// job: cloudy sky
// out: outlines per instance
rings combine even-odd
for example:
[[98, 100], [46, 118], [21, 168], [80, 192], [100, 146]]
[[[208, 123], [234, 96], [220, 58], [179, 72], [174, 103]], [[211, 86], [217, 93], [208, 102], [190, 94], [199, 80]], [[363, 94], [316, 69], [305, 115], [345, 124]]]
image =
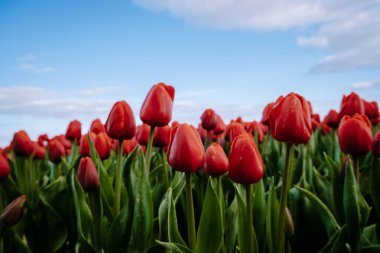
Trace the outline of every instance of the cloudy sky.
[[213, 107], [226, 121], [240, 115], [247, 120], [260, 119], [263, 106], [279, 97], [292, 91], [300, 93], [313, 103], [314, 109], [323, 116], [329, 108], [338, 109], [342, 95], [355, 91], [368, 100], [380, 101], [380, 2], [376, 0], [249, 0], [120, 0], [106, 1], [102, 0], [80, 1], [71, 0], [37, 1], [1, 0], [0, 8], [0, 146], [7, 145], [16, 130], [25, 129], [35, 139], [40, 133], [57, 134], [65, 132], [69, 120], [79, 119], [86, 130], [93, 118], [105, 120], [110, 109], [117, 100], [126, 100], [132, 107], [137, 118], [140, 106], [147, 92], [154, 83], [163, 82], [173, 85], [176, 89], [174, 108], [174, 119], [196, 124], [204, 108]]

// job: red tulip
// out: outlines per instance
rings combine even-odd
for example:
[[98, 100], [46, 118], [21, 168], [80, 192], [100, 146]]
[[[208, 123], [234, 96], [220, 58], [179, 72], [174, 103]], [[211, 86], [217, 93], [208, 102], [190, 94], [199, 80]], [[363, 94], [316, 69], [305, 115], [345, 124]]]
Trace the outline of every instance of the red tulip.
[[175, 127], [179, 126], [180, 123], [176, 121], [173, 121], [171, 124], [171, 128], [175, 128]]
[[311, 117], [312, 129], [314, 130], [318, 128], [319, 128], [320, 124], [320, 118], [319, 114], [312, 114]]
[[129, 140], [124, 140], [123, 143], [123, 154], [126, 155], [127, 155], [133, 151], [138, 144], [138, 143], [135, 137]]
[[274, 103], [275, 102], [270, 102], [272, 103], [267, 104], [264, 109], [262, 115], [261, 123], [265, 125], [269, 125], [269, 121], [270, 113], [273, 107]]
[[45, 156], [46, 151], [44, 146], [40, 146], [37, 142], [32, 142], [34, 158], [40, 160], [44, 158]]
[[59, 141], [64, 145], [65, 149], [70, 149], [71, 147], [71, 142], [67, 139], [66, 139], [65, 135], [59, 135], [54, 137], [53, 138], [53, 139], [57, 139]]
[[147, 95], [143, 103], [140, 113], [140, 117], [143, 122], [151, 126], [164, 126], [168, 124], [171, 120], [172, 116], [172, 110], [175, 90], [172, 86], [166, 85], [164, 83], [160, 83], [153, 86]]
[[334, 128], [338, 127], [340, 120], [340, 118], [338, 112], [334, 110], [330, 110], [326, 116], [325, 115], [324, 121], [327, 125], [333, 128]]
[[356, 114], [353, 116], [345, 115], [342, 119], [339, 126], [338, 131], [339, 144], [343, 152], [347, 154], [358, 155], [363, 155], [367, 153], [371, 150], [372, 140], [372, 136], [371, 127], [370, 123], [368, 119], [365, 115]]
[[205, 165], [204, 169], [207, 174], [212, 176], [216, 176], [221, 175], [227, 172], [228, 170], [228, 159], [223, 149], [220, 145], [216, 143], [212, 143], [207, 149], [205, 155]]
[[279, 141], [295, 144], [307, 144], [311, 136], [312, 131], [311, 120], [311, 115], [309, 110], [309, 106], [306, 101], [303, 97], [295, 93], [289, 93], [286, 97], [280, 96], [274, 104], [270, 114], [270, 128], [273, 138]]
[[108, 137], [105, 132], [100, 132], [97, 136], [96, 134], [94, 145], [98, 153], [101, 160], [104, 160], [109, 158], [110, 154], [111, 146], [110, 148]]
[[0, 157], [0, 180], [6, 179], [8, 176], [10, 172], [10, 169], [8, 161], [6, 157], [1, 154]]
[[245, 128], [244, 127], [241, 123], [233, 122], [227, 126], [226, 133], [225, 137], [227, 141], [231, 141], [236, 137], [242, 134], [245, 134], [246, 132]]
[[222, 118], [217, 114], [216, 113], [217, 123], [214, 129], [213, 130], [215, 135], [219, 135], [225, 132], [226, 128], [226, 126]]
[[89, 136], [88, 134], [83, 135], [80, 144], [80, 153], [82, 157], [87, 156], [91, 156], [90, 153], [90, 147], [89, 143], [88, 136], [90, 137], [93, 143], [95, 143], [96, 137], [96, 136], [93, 132], [89, 132]]
[[165, 147], [169, 145], [170, 139], [170, 135], [171, 129], [168, 125], [166, 126], [160, 127], [156, 127], [154, 131], [153, 144], [154, 147]]
[[37, 141], [39, 146], [43, 146], [43, 147], [47, 146], [49, 139], [47, 134], [43, 134], [39, 136]]
[[48, 148], [48, 152], [49, 160], [54, 163], [57, 164], [61, 162], [63, 156], [66, 154], [64, 145], [59, 141], [56, 139], [52, 139], [54, 140], [49, 141]]
[[331, 130], [332, 130], [330, 126], [329, 126], [324, 122], [320, 124], [322, 131], [323, 134], [327, 134], [331, 132]]
[[195, 172], [202, 168], [204, 164], [204, 159], [205, 153], [203, 145], [199, 135], [194, 127], [190, 125], [186, 124], [180, 124], [178, 127], [173, 129], [171, 135], [171, 139], [168, 150], [168, 161], [174, 170], [185, 172]]
[[203, 144], [205, 143], [207, 135], [207, 133], [206, 128], [205, 130], [202, 126], [202, 124], [198, 124], [198, 126], [197, 131], [200, 137]]
[[376, 157], [380, 157], [380, 128], [375, 135], [373, 139], [372, 147], [372, 151], [373, 153]]
[[339, 115], [340, 119], [341, 118], [345, 115], [349, 115], [351, 116], [357, 113], [357, 114], [361, 114], [364, 115], [365, 113], [365, 107], [362, 99], [354, 92], [347, 96], [344, 95], [342, 99]]
[[13, 139], [13, 147], [14, 153], [18, 156], [26, 157], [32, 154], [33, 150], [32, 147], [32, 143], [27, 133], [23, 130], [22, 130], [15, 133]]
[[105, 126], [107, 133], [110, 138], [119, 140], [130, 139], [134, 137], [136, 130], [135, 119], [132, 111], [129, 105], [124, 101], [119, 101], [114, 104], [108, 116]]
[[229, 160], [229, 176], [231, 180], [237, 183], [245, 184], [249, 184], [257, 182], [263, 178], [264, 174], [264, 166], [262, 158], [254, 141], [252, 137], [247, 134], [243, 134], [238, 136], [233, 140], [230, 151]]
[[77, 173], [78, 179], [81, 185], [85, 191], [96, 190], [98, 189], [100, 184], [99, 180], [99, 176], [94, 163], [92, 159], [89, 157], [82, 157], [80, 161]]
[[251, 136], [255, 136], [255, 134], [257, 134], [258, 142], [261, 143], [263, 142], [264, 138], [264, 133], [263, 129], [262, 124], [256, 121], [254, 121], [248, 124], [248, 131], [253, 135]]
[[379, 110], [377, 102], [375, 101], [370, 102], [363, 99], [364, 104], [365, 108], [365, 115], [372, 121], [373, 119], [377, 119], [379, 116]]
[[138, 126], [136, 132], [136, 138], [139, 144], [143, 146], [146, 146], [148, 144], [149, 134], [150, 136], [150, 131], [151, 127], [150, 126], [146, 124], [141, 124], [143, 125]]
[[21, 195], [15, 199], [9, 204], [8, 204], [2, 212], [0, 216], [0, 223], [1, 223], [9, 227], [10, 227], [17, 224], [21, 218], [22, 216], [25, 205], [26, 199], [27, 199], [25, 195]]
[[106, 132], [105, 129], [105, 128], [100, 119], [94, 119], [91, 124], [90, 131], [96, 133], [94, 134], [98, 134], [102, 132]]
[[65, 137], [69, 140], [72, 141], [76, 141], [76, 142], [80, 140], [82, 135], [81, 132], [81, 124], [78, 120], [74, 120], [70, 122], [67, 129]]
[[206, 109], [202, 115], [201, 118], [201, 123], [203, 128], [207, 130], [212, 130], [216, 127], [218, 118], [217, 120], [216, 113], [211, 109]]

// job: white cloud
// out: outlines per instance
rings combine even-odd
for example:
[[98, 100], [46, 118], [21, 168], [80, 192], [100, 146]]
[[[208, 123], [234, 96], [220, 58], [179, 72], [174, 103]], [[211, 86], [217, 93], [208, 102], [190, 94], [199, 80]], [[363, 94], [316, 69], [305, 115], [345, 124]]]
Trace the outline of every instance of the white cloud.
[[368, 89], [373, 88], [380, 85], [380, 81], [378, 80], [372, 80], [370, 81], [366, 81], [356, 82], [352, 84], [352, 87], [356, 89]]
[[152, 11], [166, 11], [193, 24], [220, 29], [269, 30], [280, 30], [295, 29], [299, 33], [297, 44], [301, 46], [311, 46], [327, 50], [328, 55], [317, 63], [311, 72], [332, 72], [372, 66], [380, 66], [380, 2], [376, 0], [365, 0], [361, 1], [351, 0], [230, 0], [185, 0], [181, 1], [171, 0], [133, 0], [139, 5]]
[[52, 73], [57, 71], [58, 70], [54, 67], [50, 66], [40, 66], [42, 65], [37, 63], [38, 59], [36, 55], [32, 53], [28, 53], [20, 58], [19, 62], [18, 69], [24, 71], [28, 71], [36, 73]]
[[95, 87], [82, 89], [77, 92], [78, 95], [85, 96], [99, 96], [110, 93], [117, 92], [123, 92], [129, 89], [125, 88], [127, 87], [115, 86], [106, 86], [102, 87]]

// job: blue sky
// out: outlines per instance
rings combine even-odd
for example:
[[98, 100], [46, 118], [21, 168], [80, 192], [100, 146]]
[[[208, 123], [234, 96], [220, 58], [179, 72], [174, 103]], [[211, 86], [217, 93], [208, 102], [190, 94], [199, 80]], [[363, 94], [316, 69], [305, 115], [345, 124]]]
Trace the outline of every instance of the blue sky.
[[342, 95], [355, 91], [368, 100], [380, 101], [380, 8], [378, 1], [333, 0], [329, 1], [317, 0], [217, 0], [190, 0], [178, 1], [162, 0], [106, 1], [102, 0], [82, 1], [67, 0], [35, 1], [1, 0], [0, 8], [0, 146], [7, 145], [16, 130], [26, 129], [33, 139], [41, 133], [57, 134], [65, 132], [69, 120], [79, 119], [87, 130], [92, 119], [99, 118], [104, 122], [114, 102], [124, 99], [131, 105], [137, 118], [142, 101], [153, 83], [163, 82], [173, 85], [176, 89], [174, 108], [174, 119], [195, 124], [205, 108], [212, 107], [226, 120], [240, 115], [247, 120], [260, 119], [263, 106], [279, 97], [292, 91], [300, 93], [313, 103], [315, 111], [323, 116], [329, 108], [338, 109]]

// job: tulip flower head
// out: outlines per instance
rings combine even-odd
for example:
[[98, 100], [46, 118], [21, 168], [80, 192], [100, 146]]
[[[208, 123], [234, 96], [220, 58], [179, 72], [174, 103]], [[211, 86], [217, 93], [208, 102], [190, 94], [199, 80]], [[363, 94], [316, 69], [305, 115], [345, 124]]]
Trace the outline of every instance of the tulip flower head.
[[93, 133], [98, 134], [102, 132], [106, 132], [105, 128], [100, 119], [94, 119], [91, 124], [90, 131], [91, 132], [95, 132]]
[[89, 157], [82, 157], [80, 161], [77, 173], [78, 179], [81, 185], [85, 191], [96, 190], [98, 189], [100, 184], [99, 180], [99, 176], [94, 163], [92, 159]]
[[97, 136], [96, 134], [94, 145], [98, 153], [101, 160], [104, 160], [109, 158], [111, 149], [108, 138], [107, 134], [104, 132], [100, 132]]
[[371, 150], [372, 140], [371, 124], [368, 119], [365, 115], [356, 114], [353, 116], [345, 115], [342, 119], [339, 126], [338, 131], [339, 144], [342, 151], [347, 154], [356, 155], [363, 155], [367, 153]]
[[25, 205], [25, 203], [27, 199], [25, 195], [21, 195], [15, 199], [9, 204], [8, 204], [2, 212], [0, 216], [0, 223], [4, 224], [6, 226], [10, 227], [16, 225], [19, 221], [21, 219], [22, 215]]
[[379, 110], [377, 102], [375, 101], [370, 102], [363, 99], [364, 104], [365, 108], [365, 114], [369, 119], [371, 121], [378, 118], [379, 116]]
[[7, 178], [10, 172], [10, 169], [8, 161], [6, 157], [1, 154], [0, 155], [0, 181]]
[[264, 164], [262, 158], [256, 145], [252, 137], [248, 134], [243, 134], [238, 136], [233, 140], [230, 151], [229, 160], [229, 176], [231, 180], [237, 183], [244, 184], [251, 184], [257, 182], [263, 178], [264, 174]]
[[89, 132], [88, 134], [83, 135], [80, 144], [80, 153], [82, 157], [86, 156], [90, 156], [90, 146], [88, 138], [91, 138], [91, 140], [95, 145], [95, 141], [97, 137], [93, 132]]
[[207, 130], [212, 130], [216, 127], [218, 120], [218, 119], [215, 112], [211, 109], [206, 109], [202, 115], [201, 118], [201, 123], [203, 128]]
[[270, 102], [272, 103], [267, 104], [264, 109], [262, 115], [261, 123], [265, 125], [269, 125], [269, 121], [270, 113], [273, 107], [274, 103], [275, 102]]
[[29, 137], [27, 133], [23, 130], [22, 130], [15, 133], [13, 139], [13, 147], [14, 153], [18, 156], [26, 157], [32, 154], [33, 150], [32, 146], [32, 142]]
[[343, 118], [343, 116], [348, 115], [352, 116], [355, 114], [360, 114], [364, 115], [365, 113], [365, 108], [363, 100], [359, 97], [359, 95], [354, 92], [353, 92], [347, 96], [344, 95], [342, 99], [339, 115], [340, 118]]
[[54, 163], [57, 164], [61, 162], [63, 155], [64, 157], [66, 153], [64, 145], [58, 140], [56, 139], [52, 139], [54, 140], [49, 141], [48, 148], [48, 152], [49, 160]]
[[119, 140], [132, 139], [135, 135], [136, 130], [136, 126], [133, 112], [129, 105], [124, 101], [119, 101], [114, 104], [108, 116], [105, 126], [107, 133], [110, 138]]
[[78, 120], [74, 120], [70, 122], [67, 129], [65, 137], [69, 140], [72, 141], [78, 141], [80, 140], [82, 135], [81, 132], [81, 124]]
[[311, 116], [310, 111], [310, 107], [306, 101], [302, 96], [295, 93], [289, 93], [286, 97], [280, 96], [274, 104], [270, 114], [270, 130], [272, 135], [274, 139], [283, 142], [295, 144], [304, 144], [308, 143], [312, 133]]
[[216, 113], [217, 123], [214, 129], [213, 130], [215, 135], [219, 135], [224, 133], [226, 130], [226, 126], [222, 118], [217, 114]]
[[335, 110], [330, 110], [326, 116], [325, 117], [323, 121], [324, 122], [330, 127], [333, 128], [337, 128], [339, 124], [340, 120], [340, 118], [338, 112]]
[[148, 143], [150, 132], [151, 127], [150, 126], [146, 124], [141, 124], [143, 125], [138, 126], [136, 132], [136, 138], [139, 144], [143, 146], [146, 146]]
[[169, 145], [170, 139], [170, 135], [171, 129], [168, 125], [166, 126], [160, 127], [156, 127], [154, 131], [153, 144], [154, 147], [165, 147]]
[[162, 83], [154, 85], [148, 93], [144, 101], [140, 111], [140, 117], [143, 122], [151, 126], [163, 126], [167, 125], [171, 121], [172, 115], [172, 110], [175, 90], [172, 86]]
[[227, 172], [228, 170], [228, 159], [223, 149], [220, 145], [216, 143], [212, 143], [207, 149], [205, 155], [205, 165], [204, 169], [207, 174], [213, 176], [218, 176], [223, 174]]

